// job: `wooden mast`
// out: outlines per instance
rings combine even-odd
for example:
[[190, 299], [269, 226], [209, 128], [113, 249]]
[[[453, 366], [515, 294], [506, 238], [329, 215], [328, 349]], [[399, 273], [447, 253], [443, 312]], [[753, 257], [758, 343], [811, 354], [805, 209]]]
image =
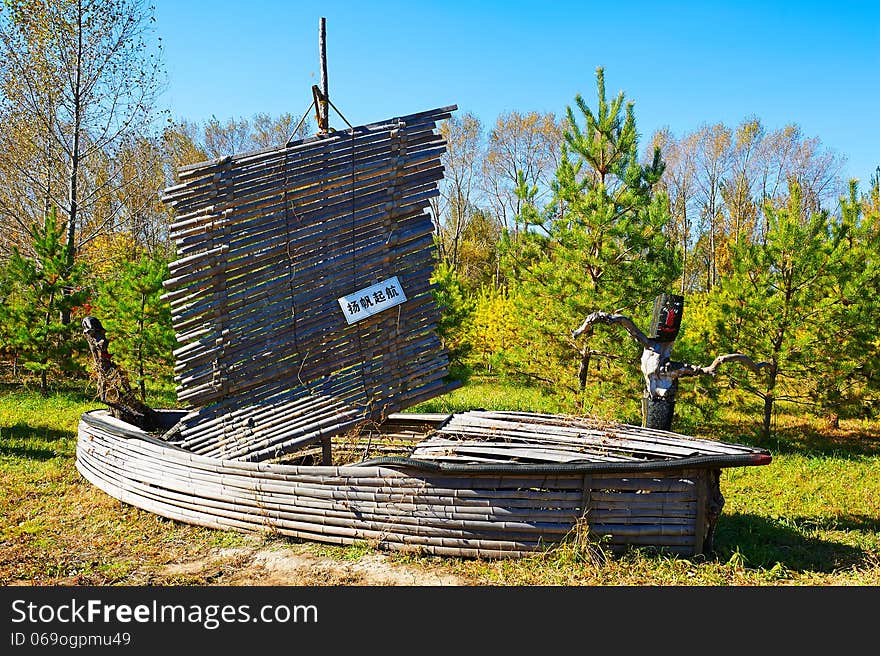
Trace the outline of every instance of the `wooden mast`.
[[326, 19], [321, 16], [319, 24], [319, 50], [320, 72], [320, 86], [314, 84], [312, 88], [315, 104], [316, 120], [318, 128], [318, 134], [326, 134], [329, 130], [329, 91], [327, 69], [326, 46]]

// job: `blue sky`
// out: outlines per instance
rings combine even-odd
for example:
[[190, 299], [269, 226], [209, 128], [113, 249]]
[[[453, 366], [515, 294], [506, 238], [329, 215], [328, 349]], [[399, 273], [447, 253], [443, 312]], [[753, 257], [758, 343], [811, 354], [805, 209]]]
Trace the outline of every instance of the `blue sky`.
[[[863, 189], [880, 162], [880, 0], [692, 2], [494, 1], [324, 2], [156, 0], [156, 29], [163, 42], [169, 83], [162, 99], [174, 117], [198, 121], [288, 112], [301, 117], [311, 102], [311, 85], [318, 83], [318, 26], [321, 15], [327, 18], [328, 77], [332, 101], [353, 125], [452, 104], [477, 115], [489, 126], [501, 112], [515, 110], [563, 113], [578, 92], [594, 107], [596, 66], [604, 66], [609, 95], [622, 90], [634, 102], [639, 131], [646, 137], [665, 125], [679, 135], [706, 123], [723, 122], [733, 126], [748, 116], [758, 116], [769, 130], [797, 122], [806, 136], [818, 136], [826, 147], [847, 158], [843, 176], [861, 178]], [[345, 127], [339, 118], [331, 126]]]

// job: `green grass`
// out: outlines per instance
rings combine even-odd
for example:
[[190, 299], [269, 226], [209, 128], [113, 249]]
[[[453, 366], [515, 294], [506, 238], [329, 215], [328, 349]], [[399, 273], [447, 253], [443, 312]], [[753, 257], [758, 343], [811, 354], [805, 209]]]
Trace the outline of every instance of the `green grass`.
[[150, 571], [202, 548], [242, 540], [239, 536], [171, 522], [119, 502], [94, 488], [81, 477], [75, 467], [76, 430], [80, 415], [90, 409], [104, 407], [85, 391], [64, 391], [44, 398], [35, 392], [6, 389], [0, 394], [0, 585], [22, 582], [94, 584], [136, 584], [150, 581]]
[[474, 378], [465, 385], [448, 394], [437, 397], [413, 406], [407, 411], [423, 413], [447, 413], [480, 408], [488, 410], [522, 410], [536, 412], [556, 413], [560, 411], [560, 405], [557, 398], [537, 387], [528, 387], [500, 384], [494, 381]]
[[[727, 501], [717, 527], [714, 554], [690, 559], [672, 557], [646, 550], [634, 550], [619, 556], [607, 555], [599, 545], [566, 544], [522, 560], [486, 561], [390, 554], [390, 562], [413, 568], [442, 569], [473, 585], [879, 585], [880, 573], [880, 424], [844, 419], [835, 431], [810, 418], [779, 414], [770, 448], [774, 460], [767, 466], [724, 469], [720, 486]], [[253, 543], [253, 538], [169, 521], [119, 502], [85, 482], [74, 467], [77, 422], [83, 411], [101, 406], [88, 391], [58, 392], [45, 399], [32, 391], [0, 389], [0, 585], [17, 583], [123, 585], [208, 584], [223, 580], [221, 573], [249, 565], [231, 561], [206, 571], [167, 573], [173, 565], [216, 556]], [[450, 412], [473, 408], [558, 412], [558, 403], [537, 388], [517, 387], [476, 379], [457, 391], [411, 408], [419, 412]], [[756, 412], [722, 408], [711, 420], [700, 421], [685, 411], [675, 429], [702, 437], [732, 442], [755, 444]], [[373, 551], [366, 543], [348, 547], [303, 545], [278, 537], [262, 539], [277, 549], [306, 550], [344, 562], [357, 561]], [[169, 391], [154, 396], [153, 405], [174, 405]]]

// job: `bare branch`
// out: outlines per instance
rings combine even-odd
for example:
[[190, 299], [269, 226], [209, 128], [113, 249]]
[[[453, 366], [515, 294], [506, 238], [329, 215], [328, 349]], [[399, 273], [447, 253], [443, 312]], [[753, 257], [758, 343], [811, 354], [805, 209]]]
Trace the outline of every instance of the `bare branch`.
[[760, 373], [760, 370], [766, 367], [770, 367], [772, 363], [764, 361], [756, 363], [751, 358], [744, 354], [740, 353], [731, 353], [717, 356], [710, 366], [704, 367], [697, 366], [684, 363], [669, 363], [669, 368], [665, 373], [673, 379], [703, 375], [715, 376], [720, 365], [730, 362], [738, 363], [745, 366], [755, 373]]
[[630, 335], [630, 336], [644, 348], [651, 346], [651, 342], [645, 335], [632, 321], [629, 317], [619, 314], [611, 314], [599, 311], [588, 315], [579, 328], [572, 332], [572, 338], [577, 338], [597, 323], [603, 323], [609, 325], [620, 324]]

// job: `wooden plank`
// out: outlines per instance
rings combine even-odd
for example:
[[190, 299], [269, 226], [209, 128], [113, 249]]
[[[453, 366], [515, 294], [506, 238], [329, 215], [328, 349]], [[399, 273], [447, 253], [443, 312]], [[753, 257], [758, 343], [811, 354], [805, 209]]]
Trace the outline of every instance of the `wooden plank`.
[[696, 513], [694, 525], [694, 542], [693, 544], [694, 554], [702, 554], [706, 531], [708, 523], [707, 516], [707, 509], [709, 489], [708, 482], [708, 470], [702, 470], [696, 473], [696, 486], [697, 492], [696, 509]]
[[754, 450], [749, 447], [716, 442], [682, 436], [675, 434], [610, 422], [599, 422], [591, 419], [553, 415], [547, 416], [518, 414], [516, 421], [511, 422], [498, 419], [497, 415], [511, 415], [515, 413], [501, 412], [473, 411], [457, 415], [456, 422], [451, 422], [444, 427], [444, 431], [449, 432], [470, 427], [502, 430], [506, 433], [513, 430], [536, 433], [549, 432], [556, 438], [571, 435], [597, 440], [607, 439], [611, 443], [640, 443], [656, 445], [660, 448], [669, 447], [678, 450], [701, 450], [707, 453], [747, 453]]
[[582, 487], [581, 510], [579, 519], [577, 525], [577, 541], [582, 542], [589, 540], [589, 528], [594, 519], [592, 509], [592, 497], [593, 477], [590, 473], [585, 473], [582, 478]]

